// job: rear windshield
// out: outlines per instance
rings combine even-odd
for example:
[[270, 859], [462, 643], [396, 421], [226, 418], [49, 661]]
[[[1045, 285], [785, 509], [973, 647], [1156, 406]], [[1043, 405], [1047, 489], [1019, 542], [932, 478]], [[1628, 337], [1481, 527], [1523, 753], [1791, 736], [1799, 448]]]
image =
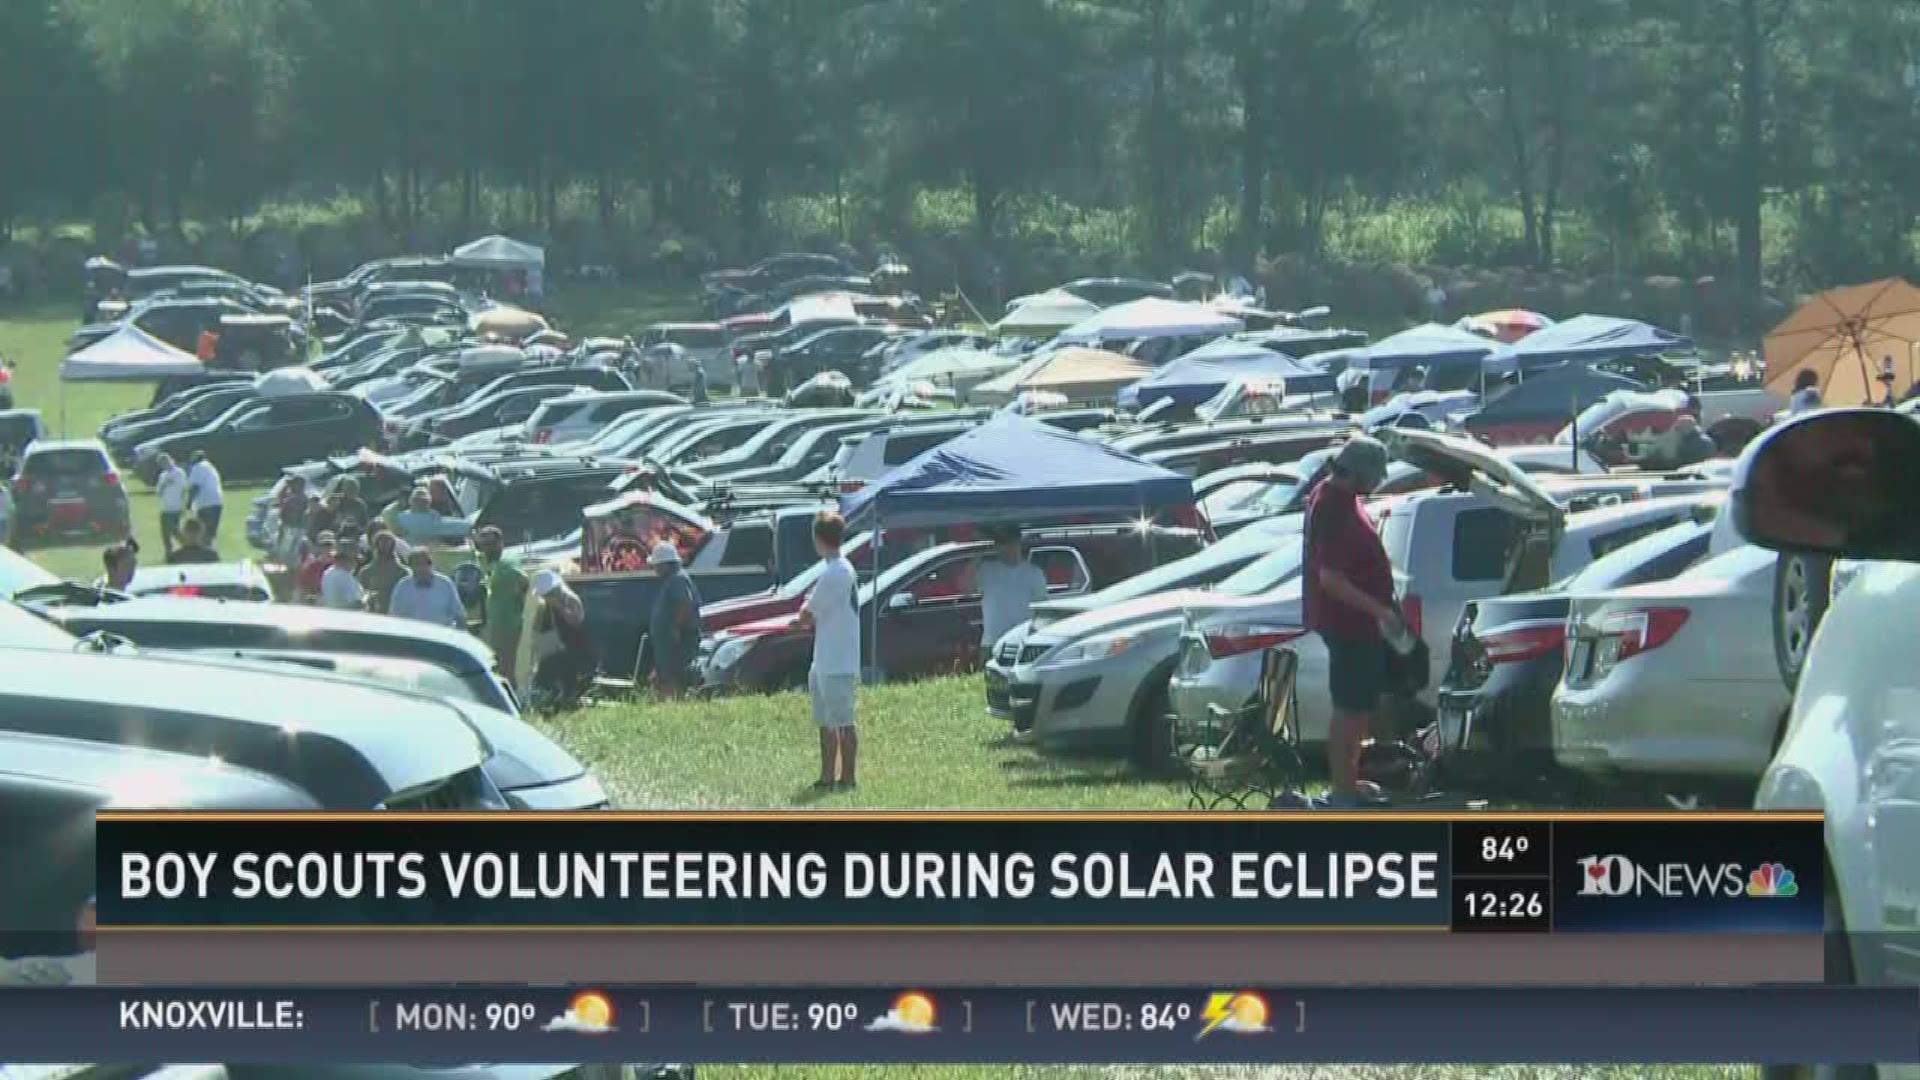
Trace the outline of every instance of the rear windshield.
[[727, 334], [722, 330], [717, 328], [703, 329], [676, 329], [665, 332], [662, 336], [664, 340], [692, 349], [716, 348], [725, 344]]
[[22, 475], [38, 478], [83, 477], [101, 475], [109, 471], [105, 455], [99, 450], [92, 447], [32, 452], [25, 458], [21, 468]]
[[1303, 556], [1302, 538], [1298, 533], [1276, 540], [1276, 550], [1258, 559], [1224, 580], [1217, 587], [1219, 592], [1232, 596], [1241, 597], [1253, 596], [1273, 589], [1300, 576]]

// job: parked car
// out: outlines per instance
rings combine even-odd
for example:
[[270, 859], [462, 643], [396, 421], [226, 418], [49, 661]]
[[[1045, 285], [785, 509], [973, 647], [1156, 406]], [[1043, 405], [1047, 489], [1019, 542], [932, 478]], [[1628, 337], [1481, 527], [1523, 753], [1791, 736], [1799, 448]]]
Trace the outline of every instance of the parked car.
[[289, 465], [377, 445], [381, 434], [380, 414], [362, 399], [350, 394], [329, 391], [241, 402], [207, 425], [144, 441], [135, 448], [135, 465], [143, 479], [153, 480], [157, 455], [166, 451], [177, 461], [185, 461], [194, 451], [203, 451], [227, 479], [261, 479], [273, 477]]
[[[1172, 298], [1175, 292], [1171, 285], [1159, 282], [1124, 278], [1083, 278], [1057, 286], [1055, 291], [1066, 292], [1103, 308], [1149, 297]], [[1021, 296], [1008, 301], [1005, 308], [1009, 312], [1033, 297]]]
[[738, 471], [762, 467], [777, 462], [805, 434], [814, 430], [871, 417], [872, 413], [856, 409], [795, 409], [783, 411], [764, 423], [755, 434], [733, 449], [703, 459], [695, 472], [705, 480], [721, 480]]
[[889, 373], [935, 351], [948, 348], [969, 348], [986, 350], [996, 343], [991, 336], [973, 331], [942, 329], [909, 332], [880, 342], [871, 349], [867, 357], [863, 358], [866, 369], [881, 374]]
[[526, 421], [523, 431], [524, 441], [537, 445], [556, 445], [591, 439], [615, 421], [634, 413], [686, 404], [685, 399], [673, 394], [650, 390], [633, 390], [608, 392], [574, 390], [563, 396], [545, 400]]
[[240, 383], [217, 384], [197, 389], [182, 405], [150, 417], [103, 429], [102, 439], [114, 461], [125, 468], [136, 463], [136, 448], [144, 443], [170, 435], [195, 430], [216, 421], [242, 403], [261, 400], [250, 379]]
[[69, 633], [20, 609], [0, 607], [0, 681], [0, 731], [73, 739], [206, 757], [296, 786], [324, 809], [505, 809], [506, 803], [483, 769], [489, 751], [480, 731], [450, 704], [340, 680], [291, 676], [284, 672], [227, 668], [190, 659], [77, 651]]
[[26, 447], [10, 480], [12, 511], [7, 523], [11, 546], [18, 550], [58, 545], [77, 540], [96, 542], [124, 538], [130, 531], [129, 500], [104, 446], [96, 440], [38, 440]]
[[481, 735], [490, 751], [484, 770], [510, 806], [525, 809], [590, 809], [604, 807], [608, 798], [597, 782], [573, 756], [519, 718], [519, 702], [494, 670], [492, 652], [471, 634], [382, 615], [213, 600], [160, 597], [88, 606], [60, 606], [43, 609], [47, 617], [68, 632], [81, 635], [100, 633], [127, 640], [149, 653], [179, 653], [203, 660], [234, 661], [295, 678], [314, 677], [342, 683], [353, 682], [431, 698], [451, 709]]
[[746, 294], [757, 293], [807, 274], [855, 275], [855, 269], [838, 256], [816, 253], [786, 253], [767, 257], [747, 268], [715, 271], [702, 275], [702, 286], [710, 293], [722, 288]]
[[1191, 476], [1203, 475], [1233, 466], [1251, 463], [1283, 464], [1296, 461], [1314, 452], [1332, 447], [1351, 436], [1353, 430], [1343, 422], [1309, 427], [1283, 428], [1249, 433], [1215, 441], [1201, 442], [1145, 452], [1139, 455], [1148, 462]]
[[130, 596], [176, 596], [241, 602], [270, 603], [276, 599], [272, 580], [257, 563], [247, 560], [236, 562], [146, 566], [136, 570], [132, 579], [123, 591]]
[[[964, 588], [974, 565], [992, 549], [986, 542], [938, 546], [908, 559], [860, 588], [859, 605], [863, 627], [874, 627], [862, 636], [864, 660], [888, 678], [916, 678], [975, 667], [981, 614], [979, 596]], [[1199, 548], [1199, 537], [1183, 531], [1143, 532], [1125, 526], [1039, 531], [1029, 537], [1030, 558], [1047, 574], [1050, 594], [1074, 595], [1105, 587], [1150, 567], [1157, 557], [1179, 557]], [[804, 685], [813, 636], [788, 618], [734, 627], [703, 644], [701, 666], [706, 684], [717, 689], [774, 690]]]
[[921, 423], [892, 425], [842, 438], [842, 450], [829, 463], [822, 478], [842, 492], [856, 491], [873, 482], [897, 467], [977, 427], [983, 416], [954, 417], [954, 413], [929, 414]]
[[684, 349], [689, 362], [698, 364], [705, 370], [710, 386], [731, 388], [736, 384], [737, 372], [727, 345], [727, 331], [717, 322], [657, 323], [644, 328], [637, 344], [643, 350], [659, 344], [674, 344]]
[[[1912, 984], [1920, 975], [1910, 937], [1920, 903], [1920, 813], [1913, 782], [1920, 759], [1920, 714], [1912, 707], [1920, 673], [1913, 661], [1914, 612], [1920, 611], [1920, 529], [1913, 514], [1911, 478], [1920, 466], [1920, 427], [1908, 414], [1880, 409], [1834, 409], [1802, 415], [1764, 433], [1744, 451], [1732, 496], [1738, 526], [1749, 541], [1774, 552], [1852, 564], [1812, 639], [1799, 673], [1783, 733], [1760, 782], [1754, 805], [1761, 810], [1819, 812], [1825, 820], [1825, 900], [1829, 983]], [[1779, 1075], [1814, 1076], [1816, 1071], [1781, 1069]]]
[[[1475, 458], [1485, 486], [1475, 490], [1447, 490], [1404, 495], [1386, 512], [1381, 535], [1395, 572], [1400, 604], [1411, 627], [1425, 639], [1435, 670], [1429, 672], [1428, 685], [1450, 660], [1449, 637], [1468, 601], [1541, 588], [1588, 566], [1598, 557], [1639, 538], [1690, 519], [1709, 495], [1633, 501], [1572, 513], [1521, 472], [1471, 443], [1458, 448], [1463, 462]], [[1186, 617], [1169, 694], [1177, 724], [1191, 729], [1203, 726], [1214, 707], [1239, 709], [1250, 700], [1258, 682], [1259, 652], [1225, 648], [1209, 637], [1243, 640], [1272, 634], [1268, 645], [1286, 645], [1298, 655], [1296, 688], [1301, 739], [1322, 742], [1331, 716], [1325, 649], [1317, 636], [1303, 633], [1298, 578], [1267, 594], [1192, 612]], [[1146, 747], [1154, 755], [1170, 746], [1171, 739]]]
[[1574, 595], [1566, 624], [1566, 664], [1552, 703], [1553, 754], [1557, 762], [1630, 799], [1651, 793], [1684, 810], [1702, 805], [1747, 805], [1779, 739], [1789, 694], [1776, 673], [1768, 639], [1754, 632], [1770, 607], [1774, 552], [1743, 546], [1699, 565], [1669, 581]]
[[1624, 544], [1575, 574], [1544, 589], [1471, 601], [1465, 606], [1452, 634], [1446, 669], [1436, 690], [1436, 712], [1454, 766], [1473, 775], [1521, 782], [1555, 773], [1551, 725], [1553, 697], [1565, 667], [1567, 617], [1572, 597], [1670, 579], [1709, 556], [1717, 517], [1702, 516]]
[[253, 314], [245, 305], [224, 297], [193, 297], [171, 298], [156, 297], [134, 304], [119, 321], [87, 324], [72, 332], [68, 340], [68, 352], [75, 352], [106, 338], [127, 323], [168, 344], [191, 353], [197, 351], [198, 338], [203, 331], [220, 329], [223, 317]]
[[[842, 438], [902, 425], [897, 418], [869, 416], [813, 429], [798, 435], [784, 453], [770, 464], [733, 470], [701, 490], [706, 493], [729, 486], [790, 483], [799, 481], [828, 463], [838, 451]], [[700, 471], [701, 465], [692, 465], [695, 472]]]
[[445, 445], [460, 437], [501, 428], [524, 429], [525, 424], [546, 401], [576, 393], [573, 385], [549, 383], [518, 387], [465, 398], [456, 404], [418, 414], [409, 419], [405, 428], [397, 436], [388, 428], [387, 445], [391, 451], [416, 450]]
[[887, 323], [862, 323], [824, 329], [800, 338], [775, 352], [773, 363], [785, 385], [794, 387], [822, 371], [837, 370], [848, 377], [856, 387], [865, 386], [881, 373], [878, 368], [867, 360], [867, 353], [880, 344], [900, 336], [905, 332]]

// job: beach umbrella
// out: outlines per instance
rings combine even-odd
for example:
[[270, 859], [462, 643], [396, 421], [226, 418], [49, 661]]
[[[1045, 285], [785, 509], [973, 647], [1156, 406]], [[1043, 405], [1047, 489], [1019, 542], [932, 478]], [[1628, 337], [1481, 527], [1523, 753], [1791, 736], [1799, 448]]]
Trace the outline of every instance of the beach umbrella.
[[1506, 309], [1465, 317], [1455, 324], [1457, 328], [1508, 344], [1516, 342], [1530, 334], [1554, 325], [1554, 320], [1542, 314], [1524, 309]]
[[[1827, 291], [1810, 298], [1770, 332], [1763, 343], [1766, 388], [1778, 395], [1789, 396], [1803, 371], [1813, 371], [1819, 381], [1822, 403], [1831, 407], [1883, 403], [1889, 390], [1897, 396], [1920, 377], [1916, 366], [1916, 343], [1920, 343], [1920, 289], [1902, 279], [1891, 278]], [[1881, 388], [1885, 375], [1892, 375], [1892, 386]]]

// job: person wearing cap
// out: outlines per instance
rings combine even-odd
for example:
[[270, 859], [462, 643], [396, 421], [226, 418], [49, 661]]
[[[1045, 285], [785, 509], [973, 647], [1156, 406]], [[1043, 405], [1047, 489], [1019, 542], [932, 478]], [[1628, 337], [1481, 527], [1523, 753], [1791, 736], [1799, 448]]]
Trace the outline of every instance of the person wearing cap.
[[295, 573], [295, 585], [296, 601], [306, 603], [317, 603], [320, 598], [325, 573], [332, 564], [336, 545], [336, 533], [329, 530], [319, 533]]
[[978, 592], [982, 606], [982, 634], [979, 644], [980, 654], [983, 659], [998, 640], [1011, 630], [1032, 617], [1032, 604], [1046, 600], [1048, 585], [1044, 572], [1028, 558], [1020, 529], [1010, 526], [997, 529], [989, 536], [993, 543], [993, 554], [972, 565], [970, 586], [962, 590], [967, 593]]
[[337, 610], [364, 610], [367, 602], [367, 592], [355, 575], [357, 567], [357, 542], [342, 542], [337, 539], [320, 579], [319, 597], [321, 606]]
[[532, 592], [543, 606], [561, 645], [560, 650], [539, 661], [534, 674], [534, 685], [552, 699], [571, 702], [598, 669], [597, 655], [586, 624], [586, 613], [581, 598], [567, 586], [558, 571], [547, 569], [535, 573], [531, 585]]
[[379, 613], [386, 613], [392, 588], [410, 572], [395, 535], [383, 529], [377, 529], [371, 533], [372, 558], [357, 574], [358, 583], [364, 591], [368, 610]]
[[482, 636], [494, 653], [500, 672], [511, 684], [517, 677], [516, 665], [529, 582], [518, 560], [506, 553], [503, 532], [495, 526], [487, 526], [475, 533], [474, 550], [485, 573]]
[[448, 577], [436, 571], [430, 550], [423, 546], [416, 546], [410, 551], [408, 563], [411, 572], [393, 586], [388, 599], [388, 615], [413, 619], [455, 629], [465, 629], [466, 611], [456, 587]]
[[1327, 652], [1333, 716], [1328, 737], [1329, 805], [1352, 806], [1363, 804], [1358, 774], [1360, 752], [1378, 708], [1388, 676], [1387, 635], [1404, 633], [1404, 624], [1395, 605], [1392, 568], [1376, 526], [1360, 501], [1380, 485], [1388, 468], [1388, 452], [1381, 442], [1364, 436], [1351, 439], [1339, 449], [1329, 469], [1308, 498], [1304, 530], [1303, 611], [1306, 628], [1320, 636]]
[[683, 692], [697, 651], [700, 635], [700, 595], [690, 576], [684, 572], [679, 551], [671, 541], [663, 541], [656, 545], [647, 562], [662, 581], [648, 624], [654, 688], [664, 697], [677, 697]]

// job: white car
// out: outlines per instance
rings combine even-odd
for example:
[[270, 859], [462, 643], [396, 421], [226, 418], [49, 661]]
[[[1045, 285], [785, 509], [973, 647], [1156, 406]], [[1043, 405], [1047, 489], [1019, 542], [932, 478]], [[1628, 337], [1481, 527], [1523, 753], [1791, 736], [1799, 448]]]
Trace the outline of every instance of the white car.
[[536, 445], [551, 445], [590, 440], [614, 422], [632, 414], [679, 404], [679, 399], [651, 390], [609, 392], [587, 391], [550, 399], [538, 406], [518, 433], [526, 442]]
[[1776, 553], [1744, 545], [1698, 565], [1670, 580], [1572, 598], [1567, 627], [1568, 659], [1551, 705], [1554, 755], [1559, 765], [1633, 794], [1650, 789], [1678, 808], [1746, 804], [1777, 743], [1788, 694], [1776, 671], [1769, 640], [1758, 629], [1770, 610]]
[[[1829, 940], [1828, 981], [1910, 985], [1920, 983], [1920, 951], [1913, 934], [1920, 925], [1920, 665], [1914, 662], [1914, 631], [1920, 619], [1920, 518], [1915, 517], [1911, 478], [1920, 470], [1920, 424], [1900, 412], [1872, 409], [1835, 410], [1807, 413], [1761, 435], [1741, 456], [1732, 492], [1740, 527], [1750, 542], [1793, 556], [1854, 561], [1807, 647], [1780, 744], [1760, 782], [1754, 805], [1760, 810], [1817, 811], [1824, 815], [1826, 870], [1823, 891]], [[1880, 1077], [1920, 1075], [1920, 1068], [1882, 1065]], [[1845, 1075], [1870, 1076], [1872, 1071], [1850, 1069]], [[1819, 1075], [1808, 1066], [1795, 1075]]]

